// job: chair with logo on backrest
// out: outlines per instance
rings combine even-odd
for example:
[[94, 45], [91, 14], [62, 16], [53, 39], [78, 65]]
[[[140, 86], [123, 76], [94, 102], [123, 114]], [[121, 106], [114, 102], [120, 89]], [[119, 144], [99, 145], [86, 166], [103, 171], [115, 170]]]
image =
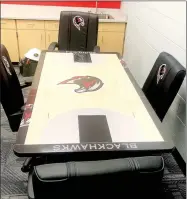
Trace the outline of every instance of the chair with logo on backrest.
[[[10, 58], [9, 54], [6, 48], [2, 43], [1, 45], [1, 57], [0, 62], [1, 60], [0, 71], [1, 92], [1, 103], [8, 119], [11, 130], [14, 132], [18, 131], [20, 125], [24, 110], [25, 107], [23, 94], [22, 92], [22, 88], [30, 87], [29, 86], [33, 83], [29, 80], [30, 81], [25, 80], [21, 86], [11, 61]], [[22, 170], [29, 170], [30, 165], [32, 161], [32, 158], [27, 158], [23, 164]]]
[[97, 52], [99, 51], [99, 47], [97, 46], [98, 26], [98, 16], [99, 15], [90, 13], [82, 12], [63, 11], [60, 15], [59, 33], [58, 38], [58, 42], [52, 42], [49, 47], [48, 50], [53, 50], [58, 47], [58, 50], [71, 51], [93, 51]]
[[1, 59], [0, 74], [1, 80], [0, 78], [1, 84], [1, 102], [8, 119], [12, 131], [17, 131], [19, 127], [23, 113], [24, 100], [23, 96], [22, 91], [21, 89], [27, 87], [31, 85], [31, 82], [25, 83], [21, 86], [11, 61], [7, 50], [4, 45], [1, 44]]
[[163, 52], [158, 56], [158, 57], [147, 79], [146, 80], [142, 90], [160, 119], [162, 121], [164, 118], [180, 87], [182, 83], [185, 76], [186, 72], [185, 68], [171, 55], [169, 53]]

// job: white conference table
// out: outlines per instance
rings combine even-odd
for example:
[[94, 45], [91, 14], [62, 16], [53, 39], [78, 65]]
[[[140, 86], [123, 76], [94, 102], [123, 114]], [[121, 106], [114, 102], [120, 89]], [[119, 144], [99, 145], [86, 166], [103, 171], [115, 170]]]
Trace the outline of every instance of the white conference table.
[[164, 151], [172, 149], [173, 144], [163, 139], [161, 126], [156, 116], [152, 117], [150, 113], [154, 112], [148, 102], [144, 103], [140, 93], [134, 85], [132, 80], [122, 66], [116, 54], [102, 53], [98, 54], [94, 53], [89, 53], [55, 52], [44, 51], [40, 58], [31, 91], [29, 95], [22, 121], [19, 129], [17, 141], [14, 150], [17, 156], [28, 156], [58, 153], [60, 154], [78, 152], [82, 153], [87, 152], [96, 152], [124, 151], [128, 152], [139, 151]]

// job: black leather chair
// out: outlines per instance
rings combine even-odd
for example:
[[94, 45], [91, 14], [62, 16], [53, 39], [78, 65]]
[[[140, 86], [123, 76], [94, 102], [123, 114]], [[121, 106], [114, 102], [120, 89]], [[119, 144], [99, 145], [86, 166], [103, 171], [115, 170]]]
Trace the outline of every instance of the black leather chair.
[[169, 53], [163, 52], [158, 56], [158, 57], [147, 79], [146, 80], [142, 90], [146, 96], [156, 113], [160, 119], [162, 121], [165, 116], [179, 89], [182, 83], [185, 76], [186, 72], [185, 68], [171, 55]]
[[31, 85], [31, 82], [26, 82], [22, 85], [20, 85], [19, 81], [11, 61], [7, 50], [4, 45], [1, 44], [1, 64], [0, 68], [1, 94], [1, 102], [8, 119], [11, 129], [13, 132], [18, 130], [21, 120], [23, 112], [24, 106], [24, 100], [23, 96], [22, 91], [21, 89], [27, 87]]
[[156, 198], [154, 199], [160, 198], [157, 194], [162, 180], [164, 169], [164, 162], [162, 157], [158, 156], [148, 156], [146, 157], [141, 157], [118, 159], [94, 161], [90, 161], [59, 163], [47, 164], [35, 166], [33, 170], [29, 173], [28, 188], [28, 193], [29, 199], [39, 199], [43, 198], [47, 199], [56, 198], [73, 198], [78, 197], [85, 198], [116, 198], [124, 195], [133, 199], [142, 198]]
[[51, 43], [48, 49], [49, 50], [53, 50], [58, 47], [58, 50], [71, 51], [93, 51], [97, 52], [99, 51], [99, 47], [97, 45], [98, 25], [98, 15], [96, 14], [82, 12], [62, 11], [60, 15], [59, 33], [58, 38], [58, 43], [56, 42]]

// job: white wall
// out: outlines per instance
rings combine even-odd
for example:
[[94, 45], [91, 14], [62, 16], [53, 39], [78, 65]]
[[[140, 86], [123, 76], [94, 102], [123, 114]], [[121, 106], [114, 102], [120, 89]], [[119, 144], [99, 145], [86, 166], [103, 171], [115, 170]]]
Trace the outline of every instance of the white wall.
[[[186, 66], [186, 2], [123, 2], [121, 6], [121, 11], [128, 16], [127, 27], [124, 50], [124, 59], [138, 83], [142, 87], [159, 53], [163, 51], [167, 52], [174, 56], [185, 68]], [[167, 135], [173, 139], [179, 151], [184, 159], [186, 160], [185, 136], [186, 120], [186, 78], [181, 87], [179, 92], [169, 110], [163, 122], [168, 128]]]
[[[26, 5], [2, 4], [1, 7], [1, 18], [5, 18], [22, 19], [28, 19], [55, 20], [59, 20], [60, 18], [60, 12], [63, 11], [81, 11], [86, 12], [90, 11], [93, 13], [97, 12], [98, 13], [110, 13], [116, 15], [118, 12], [119, 14], [119, 9], [98, 8], [78, 7], [73, 7], [55, 6], [51, 6], [31, 5]], [[29, 13], [28, 11], [29, 9]]]

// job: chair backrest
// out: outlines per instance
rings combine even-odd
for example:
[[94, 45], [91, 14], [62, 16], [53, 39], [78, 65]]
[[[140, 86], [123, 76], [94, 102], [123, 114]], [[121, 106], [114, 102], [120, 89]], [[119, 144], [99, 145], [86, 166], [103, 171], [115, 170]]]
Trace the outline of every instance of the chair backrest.
[[98, 15], [90, 13], [80, 12], [79, 12], [62, 11], [60, 15], [59, 34], [58, 38], [58, 42], [59, 50], [81, 51], [93, 51], [94, 47], [97, 45], [98, 25]]
[[1, 44], [1, 53], [0, 60], [1, 64], [0, 67], [0, 71], [1, 91], [1, 102], [7, 116], [8, 118], [9, 116], [9, 115], [13, 114], [21, 110], [21, 108], [24, 104], [24, 100], [20, 85], [19, 81], [13, 66], [10, 59], [8, 52], [4, 45]]
[[[55, 198], [74, 198], [75, 195], [84, 199], [89, 197], [90, 199], [97, 198], [112, 198], [111, 195], [115, 198], [121, 197], [123, 195], [131, 195], [131, 198], [150, 198], [150, 194], [147, 193], [149, 189], [152, 193], [156, 194], [160, 185], [161, 185], [164, 169], [164, 161], [162, 157], [156, 156], [148, 156], [146, 157], [138, 157], [128, 158], [114, 159], [91, 161], [82, 161], [78, 162], [76, 161], [60, 163], [42, 164], [34, 167], [34, 169], [29, 173], [28, 186], [28, 195], [30, 199], [39, 199], [43, 198], [48, 199]], [[153, 198], [160, 198], [158, 195]], [[144, 197], [146, 193], [149, 197]], [[73, 191], [69, 190], [73, 189]]]
[[149, 101], [160, 119], [162, 121], [165, 116], [179, 89], [182, 83], [185, 76], [186, 72], [185, 68], [171, 55], [165, 52], [161, 52], [163, 53], [160, 53], [143, 87], [143, 91]]

